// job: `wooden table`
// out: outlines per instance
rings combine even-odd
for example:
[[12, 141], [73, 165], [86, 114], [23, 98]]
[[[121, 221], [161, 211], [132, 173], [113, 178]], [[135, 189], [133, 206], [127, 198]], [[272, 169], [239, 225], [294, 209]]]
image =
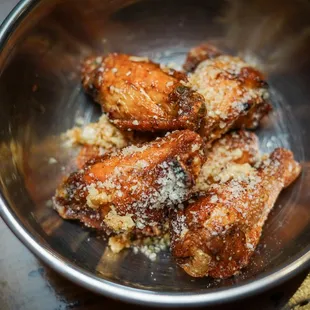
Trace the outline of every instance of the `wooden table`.
[[[0, 310], [46, 310], [83, 309], [100, 309], [113, 307], [120, 308], [126, 307], [126, 310], [140, 308], [137, 306], [129, 305], [97, 295], [73, 284], [56, 273], [36, 258], [13, 234], [7, 227], [4, 222], [0, 219], [0, 242], [1, 246], [0, 255]], [[266, 293], [244, 301], [234, 304], [218, 307], [215, 309], [262, 309], [266, 310], [283, 309], [291, 309], [292, 305], [302, 302], [304, 306], [297, 309], [310, 309], [310, 304], [306, 305], [304, 300], [310, 297], [310, 277], [304, 284], [302, 289], [291, 299], [293, 295], [304, 280], [306, 276], [307, 272], [296, 277], [287, 283]], [[3, 20], [9, 11], [19, 1], [15, 0], [0, 0], [0, 22]], [[287, 304], [291, 298], [290, 305]]]

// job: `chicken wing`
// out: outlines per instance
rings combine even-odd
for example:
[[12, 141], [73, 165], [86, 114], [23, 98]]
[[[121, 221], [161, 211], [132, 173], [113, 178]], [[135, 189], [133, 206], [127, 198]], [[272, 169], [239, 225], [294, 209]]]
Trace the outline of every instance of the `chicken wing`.
[[105, 57], [90, 58], [85, 61], [82, 72], [82, 82], [85, 89], [97, 102], [101, 104], [103, 109], [118, 128], [127, 130], [150, 131], [184, 129], [188, 129], [195, 130], [199, 128], [201, 120], [204, 114], [205, 105], [203, 97], [194, 91], [189, 87], [184, 85], [187, 80], [186, 75], [180, 72], [160, 66], [145, 58], [113, 53]]
[[255, 128], [258, 124], [260, 119], [270, 111], [271, 107], [266, 100], [269, 96], [266, 83], [261, 72], [251, 66], [239, 58], [227, 55], [223, 55], [215, 47], [205, 44], [194, 49], [189, 53], [188, 60], [184, 66], [188, 68], [197, 66], [195, 70], [189, 74], [189, 85], [195, 90], [204, 96], [206, 107], [206, 113], [201, 126], [200, 133], [209, 143], [217, 139], [226, 132], [232, 128]]
[[70, 175], [58, 189], [54, 198], [54, 207], [64, 219], [78, 219], [86, 225], [108, 233], [121, 233], [135, 230], [139, 233], [149, 234], [153, 231], [158, 231], [165, 222], [166, 212], [167, 207], [177, 205], [188, 199], [200, 170], [203, 158], [202, 145], [202, 140], [197, 133], [187, 130], [182, 131], [176, 131], [152, 142], [137, 146], [130, 146], [118, 151], [98, 157], [88, 162], [81, 170]]
[[293, 158], [292, 154], [289, 150], [278, 148], [269, 157], [265, 157], [255, 166], [235, 164], [234, 175], [229, 180], [225, 179], [212, 186], [202, 197], [190, 201], [186, 208], [177, 212], [173, 212], [171, 224], [172, 252], [178, 263], [189, 275], [196, 277], [210, 276], [216, 278], [225, 278], [234, 275], [247, 265], [259, 241], [264, 223], [278, 196], [282, 189], [290, 185], [299, 175], [301, 167]]
[[259, 152], [258, 138], [254, 133], [242, 130], [234, 132], [226, 134], [212, 145], [212, 148], [207, 152], [206, 156], [207, 160], [202, 167], [196, 182], [195, 189], [196, 192], [205, 191], [213, 184], [219, 181], [222, 173], [227, 173], [225, 172], [230, 165], [239, 164], [254, 164], [257, 159]]
[[186, 72], [193, 72], [201, 62], [208, 59], [212, 59], [217, 57], [223, 55], [222, 51], [216, 47], [210, 44], [206, 43], [205, 43], [191, 49], [187, 55], [187, 57], [183, 67]]

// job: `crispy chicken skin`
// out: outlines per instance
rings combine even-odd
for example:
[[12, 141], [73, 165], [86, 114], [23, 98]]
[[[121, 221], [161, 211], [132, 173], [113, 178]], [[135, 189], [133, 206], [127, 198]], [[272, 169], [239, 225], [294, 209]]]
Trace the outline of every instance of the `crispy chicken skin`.
[[223, 52], [216, 47], [210, 44], [206, 43], [205, 43], [191, 49], [187, 55], [187, 57], [183, 67], [186, 72], [193, 72], [197, 67], [200, 63], [207, 59], [212, 59], [221, 55], [223, 55]]
[[226, 134], [221, 138], [215, 142], [206, 154], [206, 160], [202, 167], [196, 182], [195, 189], [198, 192], [207, 190], [213, 183], [219, 182], [221, 175], [230, 165], [239, 164], [254, 164], [257, 159], [259, 152], [258, 138], [254, 133], [243, 130], [232, 132]]
[[205, 44], [191, 50], [184, 68], [195, 67], [189, 75], [189, 84], [195, 90], [204, 96], [206, 107], [206, 113], [200, 131], [205, 140], [211, 142], [217, 139], [232, 128], [255, 128], [259, 124], [259, 120], [271, 110], [271, 106], [266, 100], [268, 96], [267, 84], [262, 73], [245, 62], [240, 58], [222, 54], [215, 47]]
[[105, 153], [103, 149], [100, 147], [96, 145], [83, 145], [80, 150], [76, 159], [76, 165], [78, 169], [83, 169], [84, 165], [91, 160], [95, 158], [99, 157]]
[[264, 223], [278, 196], [282, 189], [290, 185], [299, 175], [301, 167], [293, 158], [293, 154], [289, 150], [278, 148], [269, 157], [265, 157], [253, 167], [238, 164], [234, 166], [239, 166], [232, 178], [215, 184], [201, 197], [190, 201], [185, 209], [177, 212], [172, 212], [171, 231], [171, 241], [172, 252], [178, 263], [189, 275], [196, 277], [210, 276], [216, 278], [226, 278], [236, 274], [247, 265], [259, 241]]
[[198, 130], [205, 110], [204, 100], [202, 96], [188, 87], [183, 85], [187, 80], [186, 75], [175, 70], [162, 67], [145, 58], [113, 53], [105, 57], [89, 58], [84, 62], [82, 72], [82, 83], [85, 90], [101, 105], [103, 109], [118, 128], [127, 130], [150, 131], [166, 131], [178, 129], [185, 129]]
[[166, 220], [166, 207], [178, 205], [189, 198], [195, 181], [200, 171], [203, 159], [202, 140], [197, 133], [187, 130], [182, 131], [176, 131], [152, 142], [137, 146], [131, 146], [96, 158], [86, 163], [83, 169], [70, 175], [59, 187], [54, 198], [54, 207], [64, 219], [78, 219], [86, 225], [108, 233], [121, 233], [135, 230], [139, 233], [151, 234], [152, 231], [158, 231]]
[[255, 129], [259, 126], [260, 120], [270, 112], [272, 111], [272, 107], [270, 103], [267, 101], [262, 102], [264, 103], [259, 104], [246, 114], [247, 115], [240, 116], [234, 125], [234, 128], [239, 129], [241, 128], [246, 129]]

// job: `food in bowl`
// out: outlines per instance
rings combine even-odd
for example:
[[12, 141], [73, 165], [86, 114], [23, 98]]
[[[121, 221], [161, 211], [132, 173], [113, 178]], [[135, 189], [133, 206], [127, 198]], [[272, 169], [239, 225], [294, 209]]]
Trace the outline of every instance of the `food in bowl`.
[[184, 129], [196, 130], [200, 127], [200, 123], [204, 114], [205, 106], [203, 96], [194, 91], [189, 87], [185, 86], [187, 79], [185, 73], [176, 71], [170, 68], [166, 68], [152, 62], [146, 58], [113, 53], [105, 57], [97, 57], [91, 58], [85, 61], [82, 74], [82, 82], [85, 90], [93, 96], [116, 126], [120, 129], [128, 130], [149, 131]]
[[179, 266], [192, 276], [201, 277], [227, 278], [236, 274], [247, 265], [259, 241], [263, 225], [280, 192], [297, 178], [301, 169], [290, 151], [283, 148], [276, 149], [270, 154], [260, 154], [257, 138], [253, 132], [245, 131], [257, 127], [261, 118], [272, 109], [268, 100], [268, 87], [261, 72], [237, 57], [226, 55], [210, 44], [204, 44], [190, 51], [184, 67], [188, 71], [182, 72], [154, 63], [146, 58], [114, 53], [106, 56], [88, 58], [83, 65], [82, 82], [84, 88], [102, 107], [104, 114], [98, 122], [70, 130], [65, 136], [73, 143], [82, 146], [77, 161], [78, 170], [69, 175], [59, 186], [53, 199], [54, 207], [62, 218], [77, 220], [109, 237], [111, 251], [118, 252], [125, 248], [141, 246], [145, 240], [167, 240], [167, 234], [171, 239], [171, 252]]
[[231, 164], [224, 168], [218, 176], [219, 181], [212, 184], [203, 194], [188, 201], [183, 209], [178, 211], [171, 221], [171, 243], [172, 253], [177, 259], [179, 265], [189, 274], [196, 277], [210, 276], [216, 278], [225, 278], [233, 275], [247, 265], [258, 243], [262, 230], [263, 225], [281, 190], [291, 184], [300, 173], [300, 165], [294, 161], [292, 154], [289, 150], [278, 148], [268, 156], [261, 159], [253, 166], [246, 164]]
[[193, 131], [185, 130], [181, 131], [175, 131], [163, 137], [139, 146], [132, 145], [128, 147], [96, 157], [88, 161], [82, 169], [73, 174], [61, 184], [54, 199], [54, 203], [57, 210], [64, 218], [78, 219], [88, 226], [104, 231], [108, 234], [136, 230], [136, 233], [145, 235], [156, 234], [161, 230], [165, 223], [166, 214], [169, 208], [182, 203], [190, 198], [192, 189], [199, 174], [203, 158], [201, 137]]

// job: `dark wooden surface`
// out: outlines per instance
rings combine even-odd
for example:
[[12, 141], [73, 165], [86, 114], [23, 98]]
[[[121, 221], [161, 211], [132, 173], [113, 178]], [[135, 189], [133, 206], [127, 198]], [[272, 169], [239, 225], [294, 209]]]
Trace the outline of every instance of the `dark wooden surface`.
[[[38, 310], [86, 309], [121, 308], [131, 309], [142, 308], [140, 307], [126, 304], [94, 294], [82, 288], [77, 286], [60, 276], [36, 258], [12, 233], [0, 218], [0, 310], [17, 310], [21, 309]], [[290, 299], [304, 280], [306, 276], [307, 271], [284, 284], [259, 296], [233, 304], [217, 307], [212, 309], [276, 309], [291, 309], [287, 304]], [[17, 2], [17, 0], [0, 0], [0, 23], [9, 11]], [[310, 309], [307, 304], [301, 309]]]

